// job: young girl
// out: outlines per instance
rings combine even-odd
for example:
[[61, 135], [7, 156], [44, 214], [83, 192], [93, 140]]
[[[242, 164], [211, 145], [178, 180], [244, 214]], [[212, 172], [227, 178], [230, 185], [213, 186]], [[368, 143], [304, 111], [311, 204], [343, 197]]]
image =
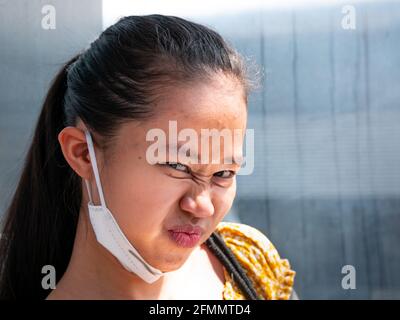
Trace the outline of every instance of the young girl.
[[[175, 121], [178, 132], [188, 128], [200, 136], [203, 129], [242, 130], [229, 156], [237, 159], [241, 154], [247, 119], [247, 100], [251, 84], [241, 57], [215, 32], [206, 27], [177, 17], [157, 15], [124, 17], [104, 31], [89, 48], [69, 61], [57, 75], [46, 97], [18, 186], [7, 213], [0, 246], [0, 297], [10, 299], [20, 298], [53, 299], [288, 299], [293, 293], [294, 272], [286, 259], [281, 259], [275, 248], [260, 231], [244, 224], [221, 222], [231, 207], [236, 193], [236, 174], [240, 167], [238, 163], [210, 163], [182, 162], [174, 160], [171, 151], [177, 149], [169, 139], [160, 142], [167, 150], [165, 161], [149, 161], [149, 149], [154, 141], [147, 139], [153, 128], [168, 134], [171, 121]], [[44, 266], [54, 268], [56, 279], [55, 289], [44, 287]]]

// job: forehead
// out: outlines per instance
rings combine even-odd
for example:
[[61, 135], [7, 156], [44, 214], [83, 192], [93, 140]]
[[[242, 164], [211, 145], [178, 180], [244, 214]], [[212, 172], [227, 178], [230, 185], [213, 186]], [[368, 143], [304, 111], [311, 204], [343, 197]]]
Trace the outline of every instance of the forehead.
[[167, 126], [169, 120], [177, 120], [178, 128], [194, 128], [192, 129], [211, 128], [219, 129], [228, 128], [245, 128], [247, 119], [247, 109], [243, 87], [237, 80], [220, 74], [209, 81], [205, 81], [169, 88], [162, 96], [156, 107], [156, 115], [152, 123]]
[[[146, 134], [151, 130], [156, 128], [161, 130], [166, 133], [167, 141], [167, 145], [171, 142], [168, 134], [171, 130], [170, 123], [175, 122], [178, 133], [185, 129], [190, 129], [196, 131], [201, 137], [203, 129], [207, 129], [211, 130], [215, 129], [219, 131], [228, 130], [232, 133], [232, 138], [238, 131], [241, 138], [239, 144], [235, 144], [235, 154], [241, 153], [242, 141], [247, 121], [247, 109], [243, 86], [237, 80], [224, 76], [219, 76], [208, 82], [201, 82], [171, 87], [162, 95], [153, 108], [155, 108], [154, 116], [146, 121], [140, 122], [130, 122], [124, 125], [120, 132], [120, 141], [123, 145], [128, 146], [133, 144], [137, 150], [148, 146], [151, 142], [146, 141]], [[224, 149], [224, 141], [221, 145]]]

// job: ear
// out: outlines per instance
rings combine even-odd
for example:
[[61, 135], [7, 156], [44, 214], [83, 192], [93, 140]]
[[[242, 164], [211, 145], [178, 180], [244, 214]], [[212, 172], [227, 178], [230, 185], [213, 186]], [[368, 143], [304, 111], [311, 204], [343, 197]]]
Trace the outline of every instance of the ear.
[[89, 180], [92, 174], [92, 168], [89, 155], [88, 148], [84, 131], [76, 127], [68, 126], [70, 127], [66, 127], [59, 133], [58, 138], [61, 148], [64, 157], [72, 169], [81, 177], [85, 179]]

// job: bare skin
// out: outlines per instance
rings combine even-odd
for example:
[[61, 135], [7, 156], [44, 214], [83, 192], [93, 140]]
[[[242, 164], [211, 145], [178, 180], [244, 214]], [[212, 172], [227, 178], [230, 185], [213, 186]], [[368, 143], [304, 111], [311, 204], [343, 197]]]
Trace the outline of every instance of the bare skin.
[[[224, 154], [221, 148], [221, 161], [217, 164], [184, 164], [191, 169], [192, 174], [164, 164], [149, 164], [146, 160], [146, 151], [151, 142], [146, 140], [146, 133], [153, 128], [159, 128], [168, 133], [168, 120], [177, 120], [178, 130], [191, 127], [200, 135], [200, 130], [205, 128], [221, 130], [225, 128], [246, 130], [247, 112], [242, 86], [235, 80], [222, 75], [216, 75], [213, 81], [190, 86], [171, 88], [164, 98], [156, 107], [159, 112], [152, 120], [140, 122], [130, 121], [121, 125], [112, 143], [105, 151], [96, 144], [102, 138], [92, 133], [95, 143], [95, 150], [106, 203], [125, 235], [149, 264], [163, 271], [172, 271], [150, 285], [136, 275], [127, 271], [108, 251], [97, 242], [88, 217], [88, 196], [82, 179], [83, 198], [72, 255], [67, 270], [47, 299], [221, 299], [224, 285], [223, 267], [216, 257], [211, 253], [204, 243], [231, 208], [236, 192], [236, 176], [227, 178], [223, 173], [240, 170], [238, 165], [222, 163]], [[80, 120], [75, 127], [64, 128], [59, 135], [59, 141], [65, 158], [73, 170], [81, 177], [89, 181], [92, 187], [95, 205], [99, 203], [98, 197], [84, 133], [85, 125]], [[180, 247], [168, 236], [168, 228], [186, 223], [201, 226], [205, 231], [198, 245], [193, 248]], [[234, 146], [234, 155], [242, 154], [243, 135], [242, 140]]]

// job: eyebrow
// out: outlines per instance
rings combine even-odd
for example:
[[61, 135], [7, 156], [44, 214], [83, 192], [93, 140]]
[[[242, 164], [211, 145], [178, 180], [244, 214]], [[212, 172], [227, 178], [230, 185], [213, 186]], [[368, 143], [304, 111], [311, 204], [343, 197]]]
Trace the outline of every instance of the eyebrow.
[[[239, 156], [235, 157], [225, 157], [223, 160], [223, 164], [232, 164], [236, 165], [240, 167], [244, 163], [244, 159], [243, 156]], [[198, 154], [196, 154], [196, 152], [191, 151], [190, 154], [194, 153], [194, 155], [191, 155], [190, 158], [191, 159], [197, 160], [197, 163], [201, 164], [201, 162]], [[171, 146], [173, 147], [177, 147], [177, 151], [185, 142], [178, 142], [178, 144], [172, 144]], [[169, 152], [170, 144], [166, 144], [166, 147], [167, 153]]]

